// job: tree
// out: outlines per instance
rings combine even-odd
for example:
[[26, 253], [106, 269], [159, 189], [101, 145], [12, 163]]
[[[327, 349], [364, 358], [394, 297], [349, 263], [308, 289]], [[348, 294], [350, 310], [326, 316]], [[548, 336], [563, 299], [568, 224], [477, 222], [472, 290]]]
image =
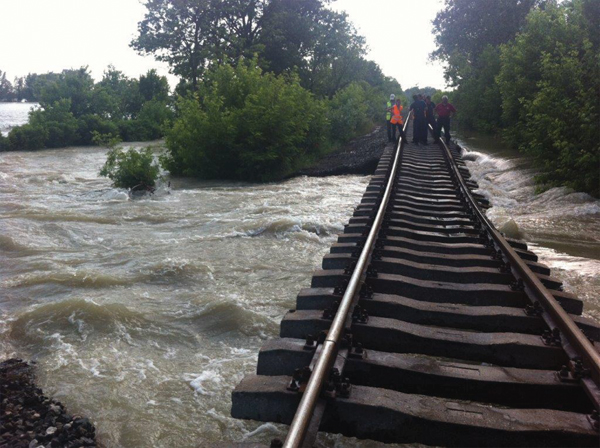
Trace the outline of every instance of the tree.
[[170, 66], [173, 73], [191, 82], [195, 91], [199, 80], [207, 66], [209, 61], [215, 57], [215, 49], [218, 42], [217, 24], [219, 16], [218, 12], [222, 9], [216, 0], [148, 0], [145, 4], [147, 10], [144, 18], [138, 25], [138, 35], [130, 44], [139, 54], [153, 54], [157, 60], [167, 62]]
[[155, 69], [150, 69], [145, 75], [141, 75], [139, 79], [139, 92], [144, 101], [149, 101], [153, 100], [161, 102], [167, 102], [169, 98], [169, 86], [167, 78], [159, 75]]
[[328, 124], [324, 102], [315, 99], [311, 93], [301, 87], [297, 75], [277, 75], [263, 72], [258, 66], [258, 60], [242, 61], [235, 67], [224, 65], [212, 68], [206, 74], [206, 82], [202, 84], [197, 95], [180, 99], [178, 107], [180, 113], [166, 139], [169, 153], [163, 160], [171, 173], [195, 176], [206, 179], [235, 179], [257, 181], [279, 179], [293, 172], [313, 157], [323, 152]]
[[17, 101], [21, 101], [26, 98], [24, 97], [25, 91], [25, 78], [23, 77], [15, 77], [13, 85], [14, 93], [15, 97]]
[[10, 101], [14, 98], [14, 94], [12, 85], [7, 78], [6, 73], [0, 70], [0, 102], [5, 101]]
[[336, 91], [365, 76], [378, 75], [373, 65], [364, 59], [366, 51], [364, 38], [359, 35], [344, 13], [338, 13], [327, 8], [328, 0], [149, 0], [146, 4], [147, 12], [145, 18], [138, 24], [138, 35], [131, 43], [132, 47], [142, 54], [153, 54], [157, 59], [170, 64], [172, 72], [186, 80], [176, 90], [183, 93], [188, 85], [195, 91], [205, 71], [212, 62], [219, 64], [235, 64], [240, 57], [250, 59], [258, 53], [263, 68], [276, 74], [289, 73], [294, 70], [298, 71], [303, 86], [320, 95], [332, 97]]
[[501, 127], [500, 93], [494, 79], [500, 74], [499, 46], [512, 40], [526, 23], [526, 18], [529, 12], [546, 4], [548, 0], [445, 0], [444, 9], [437, 14], [433, 22], [433, 30], [438, 47], [429, 57], [446, 63], [445, 76], [450, 85], [456, 88], [455, 98], [462, 124], [467, 128], [490, 131]]
[[262, 31], [258, 42], [264, 47], [264, 61], [266, 69], [278, 73], [286, 73], [293, 69], [298, 70], [303, 86], [319, 95], [332, 97], [336, 91], [364, 78], [364, 76], [376, 74], [373, 65], [363, 59], [366, 52], [365, 39], [359, 35], [344, 13], [337, 13], [325, 7], [325, 2], [318, 0], [308, 0], [300, 2], [292, 0], [274, 0], [265, 8]]
[[124, 151], [113, 144], [113, 148], [108, 152], [107, 159], [99, 174], [112, 180], [112, 185], [116, 188], [125, 188], [134, 191], [153, 191], [157, 181], [160, 177], [160, 167], [154, 160], [152, 147], [148, 147], [139, 151], [131, 148], [127, 151]]
[[29, 124], [34, 128], [39, 129], [43, 129], [45, 137], [44, 146], [48, 148], [54, 148], [68, 146], [77, 144], [80, 139], [78, 129], [79, 125], [77, 120], [71, 111], [71, 99], [62, 99], [50, 105], [46, 105], [45, 110], [34, 110], [30, 113]]
[[445, 0], [444, 9], [437, 14], [433, 22], [433, 30], [438, 48], [431, 54], [431, 58], [447, 61], [458, 55], [464, 56], [469, 63], [476, 63], [478, 57], [488, 45], [497, 46], [507, 42], [512, 39], [525, 23], [525, 18], [531, 9], [545, 2], [545, 0]]
[[544, 171], [537, 178], [544, 186], [565, 185], [600, 196], [600, 127], [600, 108], [597, 101], [600, 96], [600, 52], [597, 31], [590, 23], [599, 19], [587, 15], [595, 0], [574, 0], [563, 4], [549, 3], [544, 10], [532, 11], [523, 30], [512, 43], [503, 45], [501, 57], [502, 66], [497, 80], [502, 98], [502, 104], [506, 122], [512, 125], [505, 130], [505, 135], [512, 144], [533, 158], [537, 165]]
[[81, 116], [91, 110], [94, 82], [86, 66], [78, 69], [73, 69], [63, 70], [60, 74], [50, 73], [42, 75], [38, 75], [34, 84], [34, 94], [38, 99], [42, 108], [50, 107], [56, 102], [67, 98], [71, 101], [70, 105], [71, 111], [76, 118]]

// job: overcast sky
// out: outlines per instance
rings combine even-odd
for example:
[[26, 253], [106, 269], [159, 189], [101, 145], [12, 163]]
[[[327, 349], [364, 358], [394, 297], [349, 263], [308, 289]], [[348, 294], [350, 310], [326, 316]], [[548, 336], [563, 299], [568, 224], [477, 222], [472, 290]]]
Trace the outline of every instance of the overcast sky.
[[[130, 76], [138, 76], [151, 68], [157, 68], [160, 74], [168, 75], [168, 67], [150, 57], [139, 56], [128, 46], [137, 31], [137, 23], [143, 18], [145, 9], [139, 0], [0, 0], [0, 70], [7, 71], [9, 79], [35, 72], [40, 73], [88, 65], [94, 77], [99, 80], [107, 64], [112, 64]], [[434, 48], [431, 21], [442, 6], [442, 0], [338, 0], [332, 5], [339, 10], [345, 10], [362, 35], [366, 37], [370, 50], [369, 58], [379, 63], [385, 74], [397, 78], [404, 89], [418, 84], [423, 87], [429, 85], [440, 88], [445, 86], [441, 65], [428, 63], [428, 55]], [[176, 77], [170, 77], [171, 84], [176, 84]]]

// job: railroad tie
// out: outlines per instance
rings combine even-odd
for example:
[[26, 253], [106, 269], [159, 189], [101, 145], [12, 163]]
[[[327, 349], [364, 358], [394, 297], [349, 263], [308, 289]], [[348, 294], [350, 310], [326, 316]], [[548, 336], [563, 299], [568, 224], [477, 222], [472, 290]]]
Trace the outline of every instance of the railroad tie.
[[440, 446], [599, 446], [598, 424], [600, 324], [581, 316], [584, 302], [562, 289], [562, 284], [523, 242], [504, 237], [491, 225], [484, 212], [491, 204], [477, 189], [456, 145], [408, 143], [413, 135], [407, 118], [405, 128], [408, 141], [386, 148], [358, 206], [307, 287], [298, 293], [295, 310], [290, 310], [281, 321], [280, 337], [266, 342], [259, 353], [256, 375], [247, 375], [232, 393], [232, 417], [292, 425], [285, 442], [273, 441], [271, 446], [300, 447], [313, 446], [318, 430], [389, 443], [416, 443]]

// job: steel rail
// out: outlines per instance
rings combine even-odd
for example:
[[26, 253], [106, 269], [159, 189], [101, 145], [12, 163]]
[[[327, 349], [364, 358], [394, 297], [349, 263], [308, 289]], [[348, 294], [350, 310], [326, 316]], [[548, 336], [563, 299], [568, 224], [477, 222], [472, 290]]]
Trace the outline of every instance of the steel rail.
[[446, 144], [440, 139], [441, 145], [458, 182], [474, 213], [489, 233], [494, 241], [508, 260], [511, 266], [523, 281], [525, 285], [554, 321], [568, 342], [582, 359], [590, 370], [591, 377], [597, 386], [600, 385], [600, 355], [597, 350], [558, 302], [507, 241], [493, 225], [479, 207], [462, 176], [454, 158]]
[[[344, 333], [345, 326], [355, 294], [359, 291], [361, 281], [382, 223], [392, 191], [398, 165], [401, 146], [403, 142], [400, 136], [395, 152], [394, 160], [391, 168], [388, 182], [378, 211], [345, 291], [324, 342], [321, 353], [313, 370], [295, 414], [283, 446], [287, 448], [301, 448], [310, 425], [311, 419], [324, 383], [328, 378], [339, 349]], [[409, 111], [404, 127], [406, 131], [412, 112]]]

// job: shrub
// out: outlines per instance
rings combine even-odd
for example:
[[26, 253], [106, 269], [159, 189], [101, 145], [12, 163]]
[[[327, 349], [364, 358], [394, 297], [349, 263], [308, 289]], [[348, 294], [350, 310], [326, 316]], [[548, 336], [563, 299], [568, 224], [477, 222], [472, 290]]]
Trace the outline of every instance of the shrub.
[[358, 135], [367, 132], [373, 124], [373, 122], [369, 115], [369, 107], [366, 87], [358, 83], [353, 83], [345, 88], [337, 92], [329, 103], [328, 115], [331, 123], [331, 137], [334, 141], [341, 142], [345, 142]]
[[25, 124], [25, 125], [13, 128], [8, 135], [8, 142], [9, 150], [15, 151], [16, 150], [35, 150], [44, 148], [44, 143], [48, 135], [47, 131], [41, 127], [35, 127], [30, 124]]
[[143, 104], [137, 119], [140, 123], [143, 130], [143, 140], [155, 140], [164, 136], [164, 125], [173, 119], [173, 112], [165, 101], [151, 100]]
[[119, 127], [113, 122], [97, 115], [87, 114], [81, 117], [78, 121], [78, 131], [80, 138], [80, 144], [85, 145], [89, 145], [95, 143], [93, 139], [95, 134], [109, 134], [115, 136], [119, 135]]
[[30, 114], [30, 125], [35, 128], [43, 129], [47, 132], [44, 142], [44, 146], [50, 148], [55, 148], [78, 144], [80, 140], [78, 129], [79, 125], [77, 120], [71, 111], [71, 99], [62, 99], [48, 106], [44, 109], [33, 110]]
[[169, 154], [163, 159], [171, 173], [197, 176], [203, 178], [238, 179], [252, 181], [266, 181], [284, 177], [323, 152], [328, 130], [326, 108], [323, 102], [315, 99], [312, 94], [300, 86], [297, 76], [279, 76], [262, 72], [257, 66], [257, 60], [246, 63], [240, 62], [237, 67], [219, 66], [208, 72], [206, 82], [202, 85], [198, 96], [182, 99], [179, 103], [179, 117], [166, 137]]
[[112, 180], [115, 188], [125, 188], [133, 191], [148, 190], [152, 191], [156, 183], [160, 176], [160, 169], [157, 163], [155, 163], [152, 148], [148, 147], [139, 151], [132, 148], [127, 151], [117, 148], [113, 148], [108, 152], [107, 159], [99, 174]]
[[9, 150], [8, 139], [5, 137], [0, 133], [0, 152]]

